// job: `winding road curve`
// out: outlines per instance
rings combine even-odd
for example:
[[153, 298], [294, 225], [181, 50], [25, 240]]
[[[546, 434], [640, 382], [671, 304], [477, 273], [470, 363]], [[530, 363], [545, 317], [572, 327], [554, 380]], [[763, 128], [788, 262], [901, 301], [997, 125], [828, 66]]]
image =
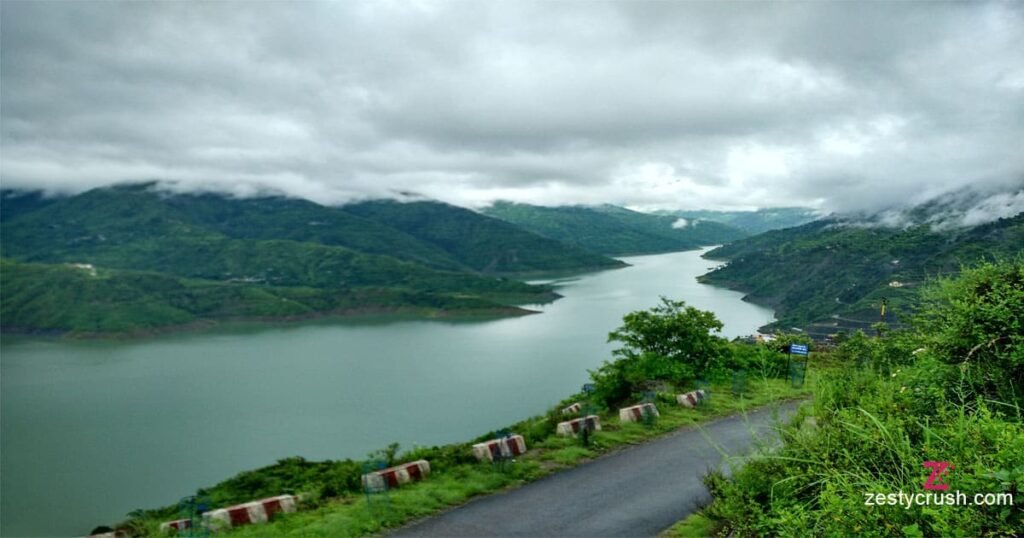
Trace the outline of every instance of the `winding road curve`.
[[750, 450], [755, 439], [773, 440], [776, 421], [792, 415], [800, 402], [789, 402], [679, 431], [654, 441], [627, 449], [506, 492], [480, 498], [457, 508], [399, 529], [390, 536], [403, 537], [639, 537], [654, 536], [709, 501], [709, 494], [700, 479], [704, 474], [722, 462], [722, 449], [729, 455], [742, 455]]

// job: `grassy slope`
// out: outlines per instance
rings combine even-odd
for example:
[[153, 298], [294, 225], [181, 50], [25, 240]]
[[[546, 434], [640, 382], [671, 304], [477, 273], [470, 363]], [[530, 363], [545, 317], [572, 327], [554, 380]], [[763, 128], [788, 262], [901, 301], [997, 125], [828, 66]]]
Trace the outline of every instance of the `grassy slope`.
[[[710, 403], [697, 409], [683, 408], [671, 402], [659, 402], [661, 417], [651, 429], [639, 424], [619, 424], [617, 412], [602, 411], [602, 432], [595, 432], [590, 447], [583, 447], [578, 440], [551, 435], [548, 424], [552, 419], [545, 416], [535, 417], [511, 426], [508, 430], [523, 433], [527, 438], [529, 452], [503, 472], [491, 465], [472, 462], [470, 442], [427, 449], [415, 449], [399, 459], [407, 461], [423, 457], [431, 461], [432, 473], [428, 480], [389, 492], [390, 509], [370, 507], [360, 493], [348, 492], [328, 498], [315, 496], [303, 511], [285, 516], [267, 525], [243, 527], [230, 532], [230, 536], [361, 536], [400, 526], [411, 520], [432, 514], [480, 495], [523, 484], [559, 470], [571, 467], [629, 445], [641, 443], [678, 429], [696, 425], [716, 418], [750, 410], [767, 403], [807, 395], [819, 373], [811, 368], [805, 388], [792, 388], [783, 380], [765, 379], [750, 381], [747, 396], [740, 398], [729, 393], [728, 385], [715, 385]], [[305, 491], [322, 487], [323, 481], [336, 480], [339, 472], [361, 469], [356, 462], [307, 462], [300, 460], [284, 460], [273, 466], [244, 473], [204, 491], [216, 506], [249, 500], [253, 486], [260, 494], [279, 494], [282, 490]], [[149, 512], [134, 524], [153, 532], [161, 521], [174, 516], [173, 507]], [[559, 404], [557, 408], [581, 397], [577, 395]], [[477, 441], [494, 437], [492, 432], [479, 437]]]
[[[707, 253], [709, 258], [729, 260], [729, 264], [702, 277], [703, 282], [731, 287], [747, 292], [751, 301], [767, 304], [775, 308], [779, 326], [804, 326], [817, 321], [825, 321], [834, 314], [847, 318], [877, 321], [881, 297], [888, 298], [891, 312], [906, 314], [917, 303], [920, 285], [927, 277], [958, 272], [963, 264], [988, 258], [1012, 256], [1024, 247], [1024, 214], [973, 228], [935, 233], [927, 226], [899, 229], [842, 226], [831, 220], [816, 221], [799, 227], [773, 231], [729, 244]], [[901, 281], [906, 287], [894, 288], [887, 286], [890, 281]]]
[[348, 205], [343, 207], [345, 211], [373, 221], [384, 223], [439, 248], [475, 271], [490, 273], [521, 273], [570, 270], [581, 267], [590, 269], [620, 267], [622, 263], [575, 246], [569, 241], [560, 242], [531, 232], [529, 228], [512, 225], [507, 222], [465, 209], [437, 202], [399, 202], [383, 200]]
[[745, 236], [744, 232], [724, 224], [709, 222], [677, 229], [672, 227], [675, 217], [646, 214], [612, 206], [587, 207], [583, 206], [546, 207], [499, 202], [484, 210], [486, 214], [508, 221], [538, 234], [594, 251], [614, 255], [649, 253], [692, 249], [700, 246], [727, 242]]

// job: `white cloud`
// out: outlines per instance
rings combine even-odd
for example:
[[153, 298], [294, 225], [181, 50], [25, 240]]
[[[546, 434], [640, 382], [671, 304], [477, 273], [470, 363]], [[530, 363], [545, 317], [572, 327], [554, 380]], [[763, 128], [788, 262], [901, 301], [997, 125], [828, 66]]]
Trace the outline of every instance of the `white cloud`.
[[[238, 193], [275, 189], [327, 203], [407, 191], [475, 207], [500, 199], [546, 204], [607, 202], [646, 208], [736, 208], [806, 205], [826, 211], [882, 211], [969, 188], [1010, 190], [1024, 183], [1024, 102], [1022, 90], [1024, 14], [1012, 3], [772, 4], [616, 2], [560, 3], [538, 2], [318, 2], [251, 4], [4, 2], [0, 5], [0, 109], [0, 182], [5, 186], [74, 191], [125, 180], [170, 179], [178, 189], [215, 189]], [[1018, 207], [1012, 198], [964, 219], [975, 221]]]

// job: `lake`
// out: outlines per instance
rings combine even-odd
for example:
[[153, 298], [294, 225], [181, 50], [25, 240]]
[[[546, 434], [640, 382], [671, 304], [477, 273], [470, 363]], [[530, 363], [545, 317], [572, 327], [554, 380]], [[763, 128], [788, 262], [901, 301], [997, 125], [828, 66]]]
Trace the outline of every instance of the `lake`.
[[369, 320], [236, 328], [134, 341], [66, 341], [5, 337], [0, 362], [0, 472], [2, 487], [2, 536], [81, 536], [100, 524], [116, 524], [132, 509], [159, 507], [238, 473], [296, 454], [311, 459], [359, 458], [396, 440], [406, 447], [463, 441], [542, 412], [587, 382], [588, 372], [611, 356], [606, 334], [618, 326], [624, 313], [656, 305], [660, 294], [717, 313], [727, 337], [749, 334], [774, 319], [772, 311], [741, 301], [742, 294], [697, 283], [695, 278], [715, 263], [700, 258], [701, 251], [623, 258], [633, 266], [559, 281], [564, 298], [550, 304], [531, 306], [542, 314], [485, 321]]

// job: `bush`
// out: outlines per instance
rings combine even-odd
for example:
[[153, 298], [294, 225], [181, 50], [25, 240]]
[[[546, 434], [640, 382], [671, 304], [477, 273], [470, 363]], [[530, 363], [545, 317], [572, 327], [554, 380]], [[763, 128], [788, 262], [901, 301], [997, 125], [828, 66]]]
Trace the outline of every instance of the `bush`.
[[721, 331], [722, 323], [711, 313], [688, 306], [682, 301], [672, 301], [662, 296], [661, 304], [647, 310], [628, 313], [623, 319], [623, 325], [609, 334], [609, 342], [618, 342], [624, 345], [613, 352], [614, 360], [603, 364], [598, 370], [590, 372], [596, 388], [594, 398], [607, 407], [611, 407], [630, 398], [635, 393], [658, 388], [660, 381], [682, 386], [697, 378], [710, 375], [724, 368], [726, 358], [731, 355], [727, 341], [714, 334]]
[[961, 365], [972, 391], [984, 396], [1024, 404], [1024, 256], [1012, 262], [989, 263], [963, 273], [959, 278], [939, 280], [925, 292], [926, 305], [915, 322], [923, 342], [947, 363]]
[[[777, 452], [758, 456], [728, 477], [716, 472], [705, 479], [715, 501], [704, 512], [736, 536], [891, 536], [1016, 536], [1024, 526], [1024, 511], [1017, 508], [1024, 500], [1024, 438], [1019, 389], [1022, 292], [1021, 264], [1011, 264], [992, 264], [966, 271], [960, 278], [939, 283], [913, 331], [888, 332], [883, 338], [869, 338], [858, 331], [843, 341], [836, 354], [847, 362], [846, 369], [818, 381], [813, 404], [780, 432], [784, 443]], [[865, 493], [919, 493], [929, 472], [921, 465], [926, 461], [947, 461], [955, 466], [944, 482], [971, 499], [975, 493], [1009, 493], [1013, 498], [1012, 506], [865, 506]], [[872, 364], [874, 368], [855, 368], [856, 364]]]

